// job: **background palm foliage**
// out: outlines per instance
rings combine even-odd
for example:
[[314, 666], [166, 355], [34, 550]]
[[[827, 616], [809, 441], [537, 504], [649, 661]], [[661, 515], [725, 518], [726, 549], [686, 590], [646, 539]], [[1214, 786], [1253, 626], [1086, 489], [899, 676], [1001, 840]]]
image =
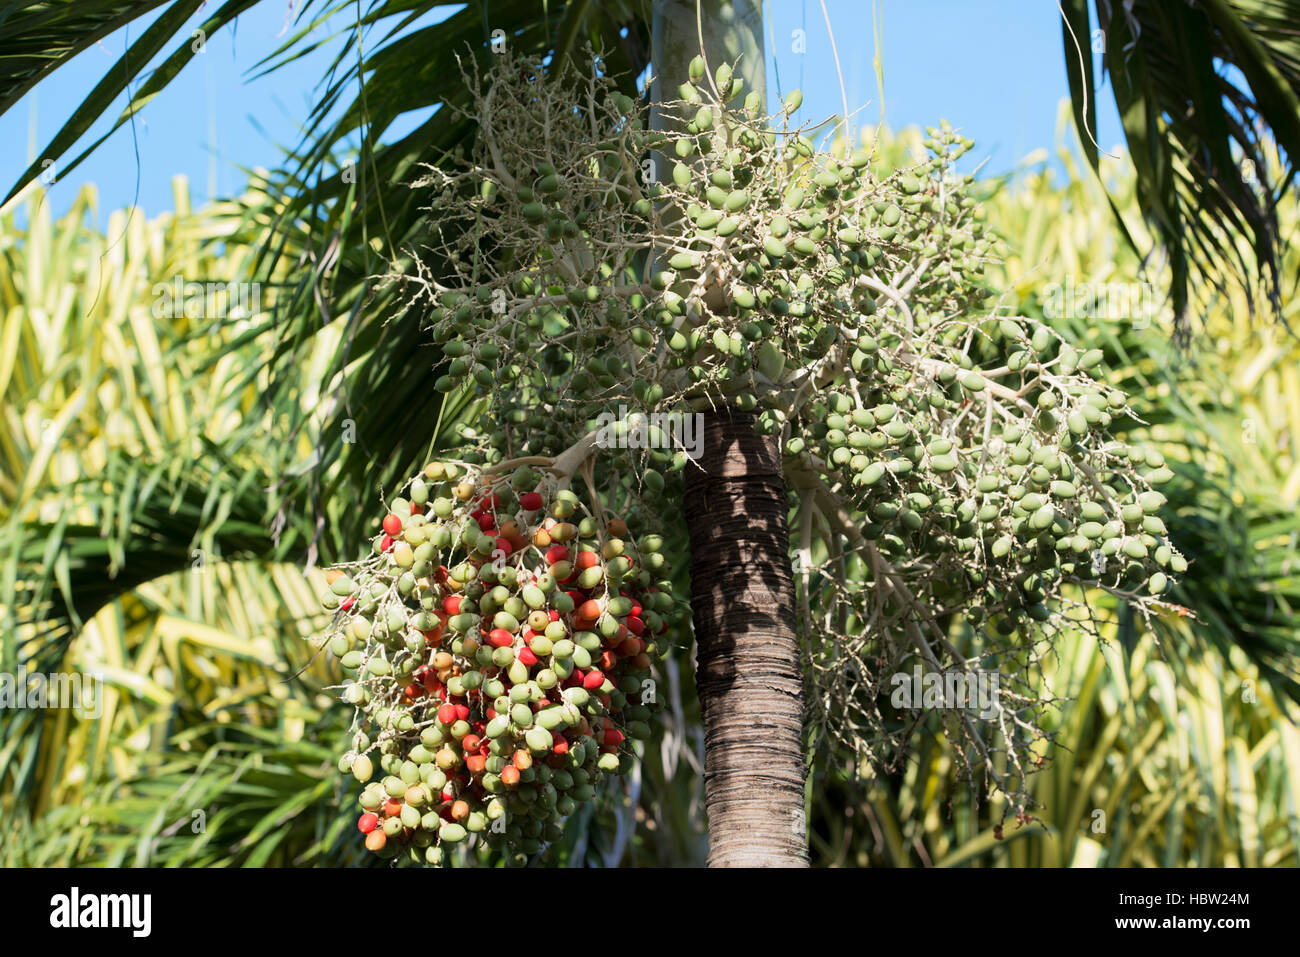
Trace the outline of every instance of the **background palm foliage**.
[[1077, 127], [1088, 162], [1100, 174], [1093, 50], [1100, 48], [1103, 72], [1109, 76], [1136, 177], [1138, 203], [1153, 234], [1140, 241], [1128, 232], [1117, 206], [1115, 213], [1129, 244], [1143, 253], [1164, 252], [1166, 276], [1180, 335], [1188, 332], [1190, 302], [1202, 307], [1234, 286], [1252, 308], [1254, 296], [1262, 291], [1274, 316], [1283, 311], [1283, 284], [1295, 282], [1296, 270], [1283, 262], [1289, 235], [1277, 214], [1277, 202], [1292, 188], [1300, 142], [1300, 6], [1299, 0], [1202, 0], [1170, 3], [1157, 0], [1062, 0], [1064, 52]]
[[[276, 515], [311, 515], [284, 507], [303, 488], [317, 488], [328, 519], [360, 511], [343, 480], [344, 457], [318, 465], [320, 423], [331, 421], [330, 390], [349, 376], [382, 376], [363, 355], [332, 372], [343, 338], [327, 324], [298, 346], [297, 379], [268, 403], [263, 365], [283, 346], [271, 318], [286, 285], [264, 289], [265, 313], [221, 323], [154, 312], [154, 284], [178, 274], [226, 279], [250, 274], [264, 193], [191, 214], [180, 186], [176, 214], [149, 223], [116, 215], [105, 239], [83, 226], [89, 191], [69, 216], [54, 224], [36, 201], [26, 231], [0, 223], [4, 356], [3, 561], [16, 582], [64, 581], [73, 592], [120, 569], [86, 604], [84, 625], [15, 625], [5, 640], [32, 671], [101, 672], [107, 690], [97, 719], [62, 710], [1, 712], [0, 794], [12, 839], [0, 842], [5, 863], [231, 865], [365, 864], [352, 830], [351, 792], [332, 766], [346, 736], [347, 709], [330, 702], [338, 665], [301, 639], [318, 629], [318, 572], [303, 570], [315, 527], [286, 517], [276, 545]], [[1050, 320], [1076, 340], [1103, 344], [1114, 379], [1139, 395], [1147, 435], [1181, 465], [1169, 490], [1180, 545], [1194, 562], [1178, 600], [1196, 609], [1200, 620], [1170, 618], [1150, 637], [1115, 608], [1101, 648], [1087, 635], [1066, 635], [1047, 679], [1063, 701], [1045, 769], [1033, 777], [1037, 817], [1020, 827], [956, 776], [954, 758], [930, 728], [917, 731], [914, 759], [891, 775], [820, 754], [808, 787], [814, 859], [821, 864], [941, 865], [1293, 865], [1300, 860], [1300, 744], [1295, 725], [1297, 483], [1300, 406], [1294, 340], [1248, 333], [1241, 305], [1227, 300], [1205, 317], [1216, 343], [1189, 357], [1174, 350], [1165, 324], [1146, 328], [1130, 316], [1056, 315]], [[702, 862], [701, 737], [688, 648], [663, 663], [669, 706], [637, 772], [571, 824], [545, 863], [677, 865]], [[1013, 290], [1007, 307], [1042, 313], [1044, 278], [1068, 277], [1090, 290], [1135, 280], [1139, 265], [1100, 207], [1100, 184], [1077, 173], [1063, 184], [1033, 168], [1014, 184], [990, 184], [989, 221], [1009, 242], [996, 282]], [[918, 134], [880, 140], [881, 163], [901, 166]], [[1102, 169], [1122, 209], [1137, 201], [1118, 165]], [[474, 410], [444, 411], [430, 444], [439, 445]], [[285, 485], [295, 471], [318, 484]], [[428, 446], [402, 452], [418, 462]]]

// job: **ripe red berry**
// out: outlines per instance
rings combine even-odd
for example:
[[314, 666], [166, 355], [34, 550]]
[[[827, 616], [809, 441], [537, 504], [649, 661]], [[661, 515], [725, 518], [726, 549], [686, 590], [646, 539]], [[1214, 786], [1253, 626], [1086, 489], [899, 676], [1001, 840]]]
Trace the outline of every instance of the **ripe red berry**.
[[449, 704], [445, 704], [439, 707], [437, 714], [439, 722], [445, 725], [450, 725], [454, 723], [456, 719], [456, 706]]
[[530, 492], [523, 494], [520, 498], [520, 502], [521, 508], [527, 511], [535, 511], [541, 508], [543, 504], [542, 496], [536, 492]]
[[593, 691], [598, 689], [605, 682], [605, 676], [599, 669], [591, 669], [582, 680], [583, 686], [587, 691]]
[[524, 646], [516, 656], [518, 661], [529, 667], [538, 664], [538, 657], [528, 648]]
[[376, 829], [379, 823], [379, 819], [377, 815], [372, 812], [366, 812], [361, 815], [358, 821], [358, 827], [361, 832], [368, 834]]
[[549, 565], [553, 565], [561, 561], [567, 561], [570, 557], [570, 552], [568, 548], [562, 545], [552, 545], [546, 552], [546, 560]]
[[388, 552], [393, 546], [395, 541], [393, 537], [385, 533], [381, 540], [381, 552]]
[[510, 632], [500, 628], [494, 628], [489, 633], [488, 638], [488, 642], [495, 647], [509, 647], [513, 642], [513, 637]]
[[401, 517], [394, 513], [390, 513], [383, 519], [383, 528], [386, 533], [394, 538], [401, 534], [403, 526]]

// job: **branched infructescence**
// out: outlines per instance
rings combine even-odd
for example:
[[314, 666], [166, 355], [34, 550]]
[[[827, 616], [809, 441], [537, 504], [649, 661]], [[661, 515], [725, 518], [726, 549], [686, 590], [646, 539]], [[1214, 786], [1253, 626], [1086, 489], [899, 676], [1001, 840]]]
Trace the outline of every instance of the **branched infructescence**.
[[[1103, 353], [1079, 351], [1030, 318], [1005, 314], [980, 276], [996, 247], [980, 222], [972, 179], [952, 169], [971, 143], [946, 127], [931, 131], [926, 161], [879, 177], [869, 151], [833, 156], [787, 125], [795, 96], [778, 117], [764, 117], [725, 64], [709, 79], [698, 60], [679, 100], [659, 105], [662, 129], [648, 130], [647, 106], [624, 97], [599, 70], [557, 78], [505, 54], [487, 76], [467, 75], [480, 134], [475, 153], [458, 165], [434, 167], [414, 186], [428, 195], [427, 234], [394, 281], [406, 285], [410, 305], [425, 309], [448, 362], [437, 389], [489, 399], [464, 453], [465, 462], [588, 460], [599, 416], [630, 406], [634, 416], [730, 406], [756, 414], [759, 430], [783, 439], [799, 621], [809, 683], [809, 718], [830, 741], [876, 763], [887, 763], [934, 704], [894, 702], [890, 686], [916, 663], [930, 673], [996, 674], [996, 708], [979, 712], [968, 699], [938, 704], [961, 768], [1026, 813], [1026, 775], [1042, 762], [1042, 712], [1052, 703], [1032, 679], [1054, 633], [1064, 627], [1093, 627], [1087, 595], [1108, 590], [1147, 618], [1184, 562], [1165, 538], [1158, 485], [1172, 477], [1157, 454], [1125, 446], [1109, 434], [1111, 421], [1130, 414], [1125, 397], [1095, 378]], [[613, 483], [629, 500], [663, 493], [667, 474], [692, 466], [677, 429], [666, 426], [620, 463], [637, 477]], [[641, 424], [624, 416], [614, 431]]]
[[[602, 776], [627, 770], [632, 759], [628, 739], [648, 739], [650, 715], [661, 707], [651, 675], [652, 658], [667, 639], [674, 606], [658, 535], [632, 540], [624, 521], [572, 491], [564, 460], [540, 470], [522, 464], [509, 473], [449, 462], [432, 463], [389, 503], [370, 558], [331, 570], [326, 606], [338, 609], [328, 646], [357, 677], [342, 692], [357, 709], [355, 737], [339, 768], [364, 783], [359, 824], [369, 849], [389, 858], [406, 850], [417, 862], [442, 863], [446, 849], [477, 833], [486, 844], [519, 855], [533, 854], [558, 836], [562, 819], [593, 797]], [[375, 751], [383, 778], [373, 781], [374, 769]]]

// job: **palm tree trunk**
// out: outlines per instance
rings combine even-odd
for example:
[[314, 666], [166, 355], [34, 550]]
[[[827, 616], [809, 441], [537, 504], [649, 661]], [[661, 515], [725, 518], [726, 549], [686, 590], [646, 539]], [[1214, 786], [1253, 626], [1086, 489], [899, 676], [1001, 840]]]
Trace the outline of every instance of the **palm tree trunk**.
[[[685, 514], [690, 529], [692, 600], [697, 646], [697, 685], [705, 728], [705, 791], [711, 866], [808, 866], [803, 799], [802, 686], [794, 618], [794, 586], [789, 557], [786, 496], [779, 440], [758, 435], [752, 414], [706, 412], [701, 461], [687, 466]], [[689, 63], [702, 49], [710, 68], [734, 61], [747, 90], [766, 94], [761, 0], [700, 0], [697, 19], [697, 0], [655, 0], [652, 28], [653, 101], [676, 98], [678, 86], [687, 81]], [[657, 109], [651, 123], [658, 129], [676, 119]]]
[[692, 599], [697, 647], [697, 683], [705, 731], [705, 794], [710, 836], [709, 866], [797, 867], [808, 865], [804, 816], [804, 771], [802, 753], [802, 684], [794, 616], [794, 587], [789, 552], [787, 493], [781, 467], [780, 439], [757, 434], [752, 414], [705, 412], [703, 453], [698, 463], [687, 466], [685, 516], [690, 534]]

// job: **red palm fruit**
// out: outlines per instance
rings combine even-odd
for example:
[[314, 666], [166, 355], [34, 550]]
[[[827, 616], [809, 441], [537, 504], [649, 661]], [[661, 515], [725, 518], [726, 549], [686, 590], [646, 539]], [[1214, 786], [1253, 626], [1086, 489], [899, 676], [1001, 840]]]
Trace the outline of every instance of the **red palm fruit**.
[[455, 716], [455, 720], [468, 720], [470, 716], [470, 708], [464, 704], [454, 704]]
[[389, 513], [383, 520], [383, 530], [390, 536], [395, 538], [401, 534], [403, 526], [401, 517], [394, 513]]
[[487, 532], [495, 527], [495, 520], [493, 516], [489, 514], [484, 514], [477, 519], [477, 522], [483, 532]]
[[494, 509], [499, 508], [501, 501], [499, 497], [495, 492], [481, 498], [479, 503], [482, 508], [487, 509]]
[[367, 834], [365, 840], [365, 845], [368, 850], [372, 852], [377, 852], [384, 848], [387, 842], [387, 837], [382, 829], [375, 829]]
[[497, 715], [494, 707], [488, 706], [485, 712], [486, 715], [489, 720], [494, 719]]
[[576, 610], [576, 616], [585, 619], [594, 620], [599, 618], [603, 610], [600, 602], [595, 599], [590, 599], [580, 604]]
[[453, 803], [451, 811], [452, 819], [458, 821], [463, 821], [469, 816], [470, 808], [468, 802], [463, 800], [459, 800]]
[[555, 755], [559, 756], [567, 754], [569, 750], [569, 743], [566, 739], [559, 737], [554, 740], [552, 750]]
[[368, 834], [376, 829], [379, 824], [379, 818], [374, 812], [367, 812], [362, 814], [358, 820], [358, 827], [361, 832]]
[[585, 689], [589, 691], [593, 691], [599, 688], [605, 682], [605, 676], [600, 670], [593, 668], [586, 675], [582, 680], [582, 684]]
[[[618, 665], [618, 658], [614, 651], [610, 649], [606, 649], [601, 653], [600, 662], [601, 668], [607, 671], [611, 671]], [[600, 687], [598, 683], [595, 687]]]
[[440, 799], [443, 804], [451, 804], [455, 799], [455, 794], [449, 789], [444, 789], [440, 796]]
[[559, 612], [553, 609], [548, 612], [548, 616], [551, 621], [559, 621], [560, 617]]
[[646, 627], [644, 621], [639, 617], [635, 615], [630, 615], [626, 622], [626, 628], [634, 635], [639, 636], [644, 633]]
[[528, 750], [522, 749], [517, 749], [512, 756], [512, 763], [515, 768], [521, 771], [526, 770], [532, 766], [533, 762], [533, 756]]
[[517, 660], [530, 668], [538, 663], [538, 657], [526, 646], [520, 649], [516, 656]]
[[605, 730], [602, 738], [603, 744], [607, 747], [615, 747], [621, 743], [624, 739], [623, 733], [617, 729], [612, 727]]
[[496, 539], [496, 547], [504, 552], [505, 555], [510, 555], [515, 551], [515, 547], [512, 541], [508, 537], [501, 536]]
[[479, 736], [473, 733], [465, 736], [462, 740], [462, 750], [466, 753], [477, 751], [481, 743]]
[[410, 515], [423, 514], [424, 512], [424, 506], [414, 502], [410, 502]]
[[381, 539], [381, 552], [388, 552], [393, 546], [395, 541], [393, 537], [387, 534], [384, 534]]
[[444, 612], [449, 616], [453, 616], [459, 614], [461, 602], [461, 597], [453, 595], [443, 599], [442, 606]]
[[349, 596], [340, 603], [341, 610], [346, 611], [350, 609], [354, 605], [356, 600], [355, 596]]
[[390, 797], [385, 800], [381, 806], [386, 816], [390, 817], [399, 815], [403, 804], [395, 799]]
[[628, 534], [628, 528], [625, 522], [619, 518], [612, 518], [607, 523], [607, 530], [610, 535], [619, 538], [625, 538]]
[[545, 557], [548, 564], [552, 565], [558, 562], [570, 560], [570, 552], [568, 548], [562, 545], [554, 544], [547, 549]]
[[510, 632], [500, 628], [493, 628], [488, 635], [488, 643], [496, 647], [509, 647], [513, 642], [513, 637]]
[[593, 551], [580, 551], [574, 562], [576, 568], [580, 571], [599, 565], [601, 560], [598, 554]]
[[425, 693], [425, 689], [420, 685], [413, 683], [406, 685], [403, 691], [404, 695], [413, 700], [421, 696]]
[[456, 707], [452, 704], [444, 704], [438, 708], [437, 715], [439, 722], [449, 726], [456, 721]]
[[507, 787], [515, 787], [519, 782], [520, 778], [520, 774], [518, 769], [512, 765], [507, 765], [502, 771], [500, 777], [503, 785]]
[[633, 658], [641, 653], [644, 649], [644, 642], [637, 638], [633, 637], [628, 637], [618, 646], [618, 654], [625, 658]]
[[529, 492], [520, 496], [520, 504], [521, 508], [527, 511], [535, 511], [539, 509], [543, 506], [543, 498], [538, 492]]
[[487, 757], [479, 754], [470, 754], [465, 757], [465, 766], [470, 773], [476, 775], [482, 773], [485, 768]]

